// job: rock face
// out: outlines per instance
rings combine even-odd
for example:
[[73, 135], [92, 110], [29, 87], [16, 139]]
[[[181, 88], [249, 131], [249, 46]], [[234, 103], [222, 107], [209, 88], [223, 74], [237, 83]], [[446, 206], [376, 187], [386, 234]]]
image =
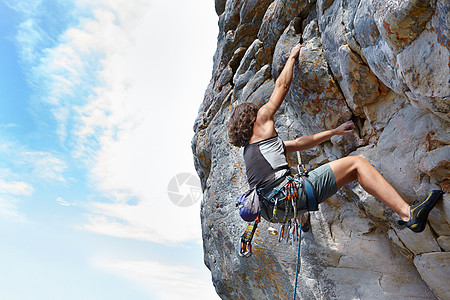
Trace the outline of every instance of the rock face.
[[[245, 101], [262, 104], [268, 101], [276, 80], [292, 47], [302, 38], [304, 42], [289, 93], [276, 117], [276, 129], [284, 140], [333, 128], [351, 118], [357, 125], [354, 135], [335, 137], [316, 148], [302, 152], [302, 159], [312, 168], [347, 155], [360, 155], [368, 159], [398, 191], [405, 200], [411, 203], [425, 197], [431, 189], [440, 188], [448, 191], [450, 184], [450, 133], [449, 129], [450, 89], [449, 38], [450, 2], [445, 0], [333, 0], [216, 0], [216, 11], [219, 16], [218, 46], [214, 58], [212, 78], [194, 126], [195, 135], [192, 142], [195, 164], [202, 183], [204, 195], [201, 210], [205, 265], [210, 269], [217, 293], [224, 299], [285, 299], [292, 297], [295, 278], [297, 247], [291, 243], [280, 243], [267, 233], [268, 222], [261, 222], [253, 242], [253, 256], [247, 259], [238, 256], [238, 241], [247, 224], [239, 218], [234, 202], [237, 195], [248, 189], [241, 149], [229, 145], [227, 135], [227, 122], [234, 106]], [[354, 183], [345, 187], [320, 206], [320, 210], [311, 214], [312, 230], [303, 235], [298, 293], [302, 299], [450, 299], [450, 198], [447, 193], [431, 214], [426, 230], [417, 234], [396, 225], [396, 215], [362, 189], [359, 184]], [[288, 160], [293, 166], [297, 162], [293, 154]]]

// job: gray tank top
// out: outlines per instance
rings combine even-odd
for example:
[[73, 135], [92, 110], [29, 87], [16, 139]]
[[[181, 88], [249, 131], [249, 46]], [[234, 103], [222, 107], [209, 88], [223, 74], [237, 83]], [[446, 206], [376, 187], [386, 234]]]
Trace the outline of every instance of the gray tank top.
[[275, 136], [270, 138], [246, 145], [244, 148], [244, 161], [245, 161], [247, 177], [250, 188], [256, 187], [267, 190], [276, 186], [283, 180], [286, 175], [290, 173], [288, 164], [286, 158], [286, 149], [283, 142], [279, 136]]

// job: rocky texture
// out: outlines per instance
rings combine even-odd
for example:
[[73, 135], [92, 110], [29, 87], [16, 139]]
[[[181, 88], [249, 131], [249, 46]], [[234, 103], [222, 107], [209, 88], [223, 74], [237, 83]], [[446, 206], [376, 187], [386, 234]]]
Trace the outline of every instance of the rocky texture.
[[[353, 135], [336, 137], [313, 149], [302, 152], [303, 159], [312, 168], [347, 155], [360, 155], [366, 158], [377, 168], [409, 203], [424, 198], [432, 188], [450, 189], [450, 133], [449, 129], [450, 81], [448, 29], [450, 2], [443, 0], [364, 0], [294, 0], [216, 0], [216, 11], [219, 16], [218, 46], [214, 58], [212, 78], [194, 126], [195, 135], [192, 142], [195, 164], [202, 183], [204, 194], [201, 210], [205, 263], [210, 270], [217, 293], [224, 299], [285, 299], [292, 296], [296, 263], [296, 245], [278, 242], [267, 233], [268, 222], [261, 222], [253, 243], [253, 256], [247, 259], [237, 256], [239, 238], [246, 225], [239, 217], [234, 205], [234, 198], [247, 187], [242, 151], [228, 144], [227, 122], [234, 105], [247, 101], [263, 104], [267, 101], [291, 48], [302, 38], [304, 42], [299, 61], [294, 69], [294, 76], [290, 91], [276, 117], [277, 132], [285, 140], [335, 127], [350, 118], [358, 125]], [[417, 234], [396, 225], [396, 215], [362, 189], [356, 182], [345, 187], [320, 206], [320, 210], [311, 215], [312, 230], [304, 235], [298, 293], [305, 299], [449, 299], [450, 200], [448, 193], [431, 213], [425, 231]], [[297, 161], [293, 155], [288, 159], [293, 166]]]

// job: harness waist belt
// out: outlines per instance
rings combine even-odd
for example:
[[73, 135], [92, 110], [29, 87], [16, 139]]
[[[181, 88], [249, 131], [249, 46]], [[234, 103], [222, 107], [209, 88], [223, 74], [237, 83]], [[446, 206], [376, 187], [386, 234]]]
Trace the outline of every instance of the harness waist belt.
[[284, 180], [277, 186], [271, 189], [271, 190], [268, 194], [264, 195], [264, 198], [269, 200], [274, 196], [288, 183], [289, 183], [290, 179], [286, 176]]
[[[308, 211], [317, 211], [318, 209], [318, 203], [317, 198], [315, 195], [314, 189], [310, 181], [304, 176], [303, 177], [302, 175], [300, 183], [302, 185], [298, 188], [303, 187], [307, 198], [307, 205]], [[271, 190], [268, 194], [264, 195], [264, 198], [270, 201], [284, 186], [292, 180], [293, 180], [291, 177], [287, 176], [279, 185], [271, 189]]]

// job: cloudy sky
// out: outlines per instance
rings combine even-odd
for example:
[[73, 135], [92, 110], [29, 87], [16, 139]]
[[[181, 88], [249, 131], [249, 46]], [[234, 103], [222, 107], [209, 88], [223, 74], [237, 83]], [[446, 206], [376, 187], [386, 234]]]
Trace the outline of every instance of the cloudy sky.
[[[199, 210], [200, 200], [189, 206], [175, 205], [168, 196], [168, 184], [178, 174], [195, 174], [190, 147], [193, 123], [210, 77], [218, 29], [213, 0], [0, 0], [0, 267], [0, 299], [217, 299], [207, 268], [203, 264]], [[179, 194], [192, 192], [184, 186]]]

